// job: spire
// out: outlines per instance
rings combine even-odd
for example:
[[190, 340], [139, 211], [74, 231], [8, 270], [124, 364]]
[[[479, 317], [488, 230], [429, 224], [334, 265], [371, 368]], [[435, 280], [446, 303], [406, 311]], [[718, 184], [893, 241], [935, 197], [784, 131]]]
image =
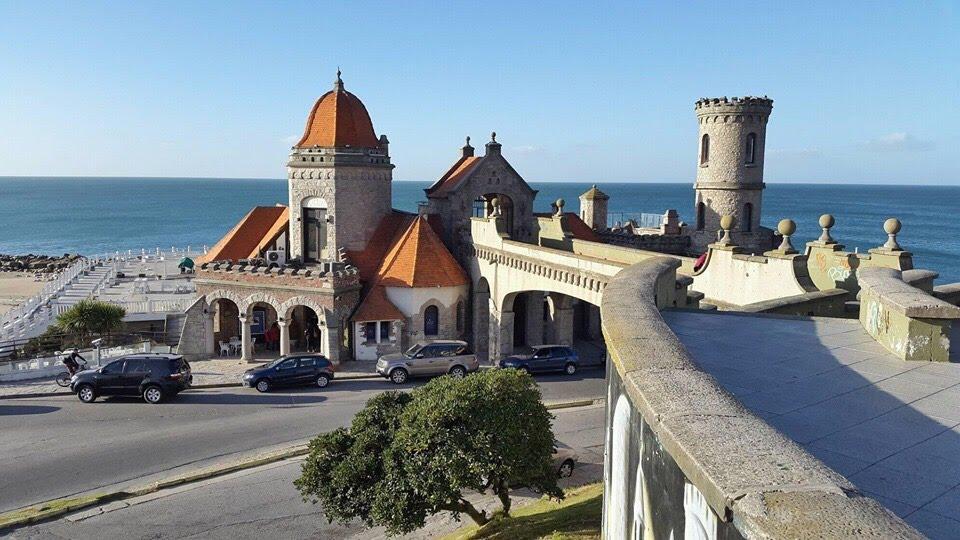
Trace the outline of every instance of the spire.
[[343, 82], [341, 78], [341, 71], [338, 65], [337, 72], [337, 77], [334, 83], [334, 90], [338, 92], [344, 91], [344, 86]]

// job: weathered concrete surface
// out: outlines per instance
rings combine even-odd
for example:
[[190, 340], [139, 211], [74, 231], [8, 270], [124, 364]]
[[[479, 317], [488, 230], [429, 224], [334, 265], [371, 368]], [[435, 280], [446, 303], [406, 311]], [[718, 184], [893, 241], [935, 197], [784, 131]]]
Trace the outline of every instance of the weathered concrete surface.
[[[853, 486], [850, 511], [865, 517], [876, 513], [866, 500], [857, 500], [856, 493], [866, 494], [932, 538], [954, 538], [960, 524], [956, 519], [960, 504], [960, 363], [905, 362], [890, 354], [853, 320], [693, 312], [664, 312], [665, 320], [687, 348], [699, 368], [709, 373], [747, 408], [846, 478]], [[734, 505], [734, 521], [739, 506], [752, 500], [762, 512], [785, 512], [779, 505], [788, 504], [783, 495], [767, 495], [760, 499], [747, 496]], [[836, 495], [824, 495], [804, 503], [831, 509]], [[841, 514], [826, 513], [823, 520], [844, 520]], [[802, 525], [807, 514], [797, 513], [792, 518]], [[781, 531], [772, 537], [791, 537]]]
[[950, 356], [950, 344], [951, 324], [960, 318], [960, 308], [933, 296], [905, 282], [900, 271], [887, 268], [866, 268], [860, 272], [860, 322], [870, 335], [899, 358], [906, 360], [947, 362]]
[[[604, 333], [612, 363], [624, 381], [625, 390], [660, 443], [666, 449], [690, 482], [702, 493], [714, 512], [723, 520], [732, 519], [741, 533], [747, 538], [819, 537], [828, 538], [851, 536], [851, 531], [876, 531], [887, 537], [919, 538], [918, 533], [874, 501], [860, 496], [847, 480], [806, 453], [802, 448], [740, 405], [709, 378], [701, 374], [678, 337], [670, 330], [657, 308], [665, 306], [664, 283], [674, 284], [677, 261], [664, 257], [641, 262], [620, 272], [607, 284], [601, 306]], [[752, 357], [761, 357], [782, 350], [753, 351]], [[698, 337], [709, 342], [713, 335], [698, 331]], [[757, 505], [755, 501], [766, 501], [775, 511]], [[712, 357], [728, 359], [714, 348]], [[823, 505], [823, 499], [833, 499], [833, 504]], [[662, 382], [653, 381], [662, 375]]]

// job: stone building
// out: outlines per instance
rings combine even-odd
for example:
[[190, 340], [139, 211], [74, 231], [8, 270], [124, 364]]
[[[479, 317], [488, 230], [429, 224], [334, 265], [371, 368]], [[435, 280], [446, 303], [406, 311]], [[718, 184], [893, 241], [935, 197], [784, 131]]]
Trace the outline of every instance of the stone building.
[[[180, 351], [192, 358], [239, 352], [242, 359], [253, 359], [275, 327], [279, 332], [279, 354], [300, 350], [320, 351], [336, 363], [351, 358], [375, 358], [379, 353], [396, 352], [422, 339], [466, 338], [469, 279], [440, 237], [452, 238], [458, 219], [468, 219], [472, 206], [459, 203], [495, 193], [504, 178], [519, 177], [500, 155], [500, 145], [494, 141], [487, 145], [487, 156], [461, 160], [445, 178], [454, 176], [437, 199], [442, 207], [432, 216], [413, 214], [392, 209], [392, 170], [387, 137], [377, 136], [363, 101], [345, 90], [339, 71], [332, 89], [319, 98], [309, 114], [303, 136], [292, 148], [288, 162], [288, 206], [258, 207], [252, 210], [199, 261], [196, 282], [201, 297], [188, 310]], [[524, 183], [504, 191], [501, 201], [516, 200], [515, 213], [521, 219], [532, 211], [532, 190]], [[490, 182], [490, 188], [476, 187], [485, 180]], [[527, 231], [526, 225], [517, 225], [517, 231]]]

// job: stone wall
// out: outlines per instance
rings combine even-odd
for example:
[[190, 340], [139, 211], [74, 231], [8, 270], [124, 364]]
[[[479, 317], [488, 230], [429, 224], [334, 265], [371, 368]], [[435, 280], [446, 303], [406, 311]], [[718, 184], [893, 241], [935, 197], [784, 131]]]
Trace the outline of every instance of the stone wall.
[[649, 234], [620, 233], [604, 230], [597, 233], [605, 243], [668, 254], [685, 255], [690, 252], [691, 244], [691, 236], [677, 235]]
[[900, 271], [886, 268], [865, 268], [860, 273], [860, 305], [859, 320], [868, 333], [893, 354], [904, 360], [935, 361], [950, 361], [950, 345], [951, 325], [960, 320], [960, 308], [954, 306], [904, 282]]
[[921, 538], [920, 534], [875, 501], [859, 493], [854, 486], [749, 411], [696, 366], [680, 342], [660, 316], [659, 309], [666, 306], [664, 289], [675, 281], [677, 262], [664, 257], [648, 259], [622, 271], [607, 284], [601, 305], [603, 331], [609, 353], [604, 492], [603, 538], [622, 540], [630, 538], [844, 538], [857, 536], [883, 538]]

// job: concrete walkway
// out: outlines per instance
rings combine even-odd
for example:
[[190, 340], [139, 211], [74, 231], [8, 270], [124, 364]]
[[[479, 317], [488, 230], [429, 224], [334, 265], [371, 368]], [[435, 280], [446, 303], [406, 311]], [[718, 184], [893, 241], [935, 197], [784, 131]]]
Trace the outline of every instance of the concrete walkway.
[[960, 363], [906, 362], [891, 355], [861, 328], [857, 320], [784, 318], [717, 313], [666, 312], [664, 318], [700, 366], [752, 411], [783, 433], [930, 538], [958, 538], [960, 508]]
[[[247, 363], [234, 358], [226, 358], [197, 361], [191, 363], [194, 378], [193, 387], [205, 387], [225, 385], [239, 385], [241, 376], [245, 371], [266, 364], [270, 359], [259, 360], [254, 363]], [[52, 378], [6, 383], [0, 383], [0, 399], [62, 393], [66, 394], [70, 393], [69, 388], [58, 387]], [[350, 361], [339, 366], [334, 377], [346, 379], [377, 376], [375, 372], [375, 361]]]

